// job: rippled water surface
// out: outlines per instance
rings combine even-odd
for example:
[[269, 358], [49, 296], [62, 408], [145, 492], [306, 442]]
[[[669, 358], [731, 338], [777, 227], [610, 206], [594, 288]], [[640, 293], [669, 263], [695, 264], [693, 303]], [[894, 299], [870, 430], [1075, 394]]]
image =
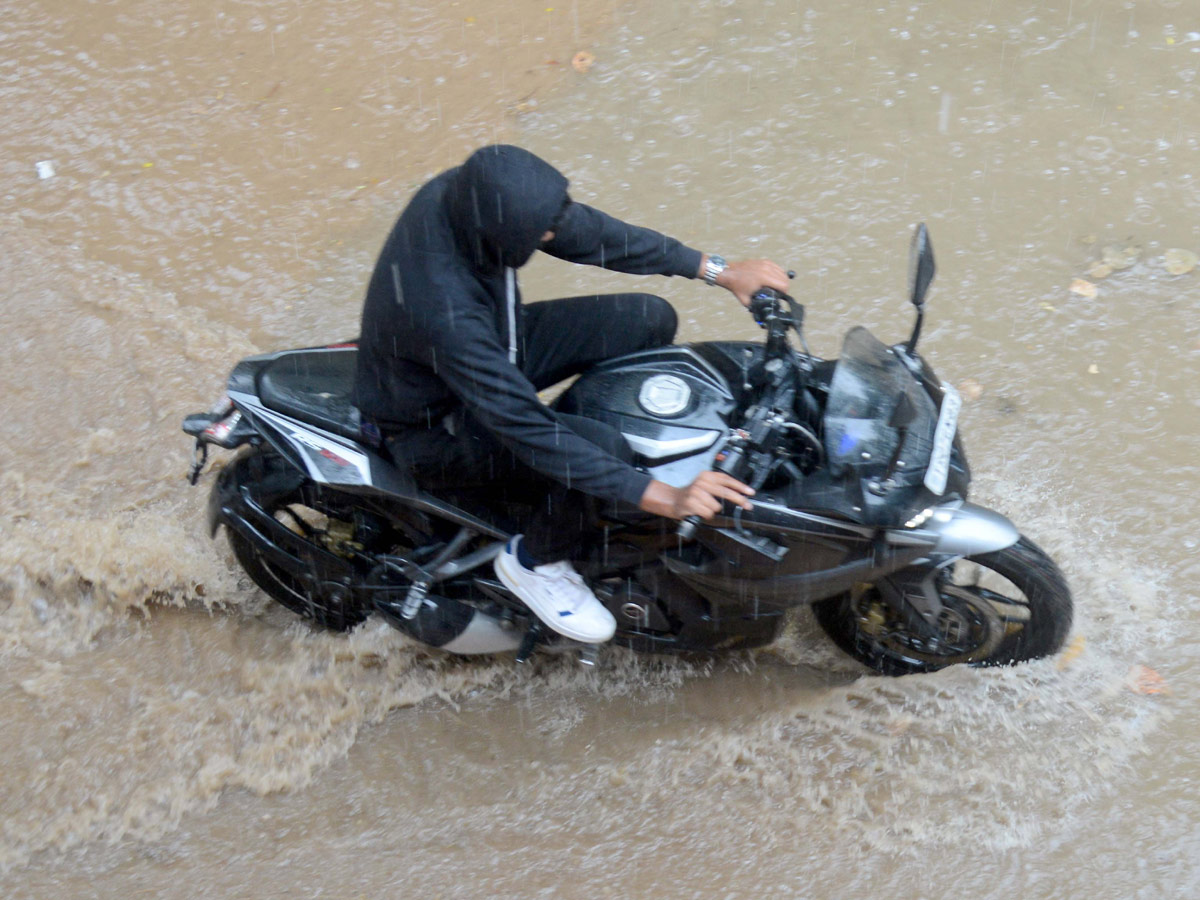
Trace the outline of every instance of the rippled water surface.
[[[1188, 2], [709, 2], [557, 7], [522, 1], [417, 5], [259, 2], [51, 4], [16, 0], [0, 28], [0, 270], [4, 415], [0, 477], [0, 883], [6, 896], [492, 896], [821, 897], [867, 896], [1188, 897], [1200, 892], [1196, 731], [1190, 703], [1199, 688], [1196, 500], [1200, 495], [1200, 272], [1168, 273], [1168, 250], [1198, 251], [1200, 18]], [[496, 137], [522, 142], [565, 170], [576, 197], [730, 257], [767, 255], [795, 269], [813, 351], [830, 357], [854, 323], [896, 340], [911, 327], [903, 292], [908, 233], [927, 222], [939, 260], [922, 349], [968, 400], [963, 425], [980, 501], [1002, 510], [1061, 562], [1077, 597], [1076, 629], [1062, 656], [1008, 671], [957, 670], [897, 680], [870, 677], [831, 647], [804, 614], [769, 651], [708, 661], [645, 658], [611, 650], [591, 673], [564, 659], [464, 661], [424, 652], [375, 619], [348, 636], [315, 633], [258, 596], [201, 528], [203, 489], [188, 490], [181, 415], [205, 407], [240, 355], [353, 335], [372, 254], [415, 184]], [[652, 282], [681, 312], [682, 340], [755, 336], [757, 328], [726, 293], [678, 280]], [[539, 259], [523, 275], [531, 299], [647, 282]], [[596, 55], [586, 74], [567, 65], [579, 49]]]

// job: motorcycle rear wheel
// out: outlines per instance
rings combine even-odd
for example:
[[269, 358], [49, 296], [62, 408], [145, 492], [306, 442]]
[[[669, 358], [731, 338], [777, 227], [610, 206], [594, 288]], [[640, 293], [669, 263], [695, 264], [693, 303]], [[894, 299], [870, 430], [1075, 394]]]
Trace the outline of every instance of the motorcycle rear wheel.
[[317, 625], [335, 631], [348, 631], [367, 618], [367, 613], [348, 596], [320, 596], [301, 581], [283, 569], [272, 564], [241, 536], [229, 530], [229, 542], [238, 562], [248, 577], [266, 594], [286, 608]]
[[1073, 611], [1070, 591], [1058, 566], [1035, 543], [1022, 536], [1017, 543], [1000, 551], [969, 557], [957, 563], [953, 579], [948, 577], [940, 591], [947, 610], [947, 629], [970, 643], [950, 641], [944, 646], [933, 646], [888, 617], [874, 589], [844, 594], [812, 605], [818, 624], [841, 649], [876, 671], [893, 676], [937, 670], [958, 663], [989, 666], [1008, 665], [1051, 655], [1061, 647], [1070, 629]]
[[[366, 619], [369, 613], [349, 590], [339, 585], [330, 584], [327, 589], [316, 589], [311, 580], [302, 577], [271, 561], [246, 538], [227, 527], [225, 531], [236, 559], [248, 577], [266, 594], [286, 608], [322, 627], [336, 631], [347, 631]], [[310, 482], [299, 482], [282, 491], [257, 491], [257, 487], [277, 476], [288, 474], [288, 464], [275, 453], [259, 451], [236, 460], [234, 478], [250, 487], [262, 508], [274, 518], [310, 542], [325, 532], [306, 523], [309, 518], [318, 521], [324, 515], [311, 506], [318, 501], [305, 494], [320, 489]], [[276, 482], [287, 483], [290, 479], [283, 477]], [[306, 535], [302, 526], [310, 530]]]

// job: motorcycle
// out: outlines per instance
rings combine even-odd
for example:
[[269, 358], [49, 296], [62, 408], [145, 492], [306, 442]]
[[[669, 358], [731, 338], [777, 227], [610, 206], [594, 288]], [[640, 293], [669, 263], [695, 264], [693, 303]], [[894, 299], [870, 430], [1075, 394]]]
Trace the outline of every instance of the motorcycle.
[[[917, 320], [908, 341], [888, 347], [860, 326], [848, 331], [836, 361], [811, 355], [803, 338], [804, 308], [788, 295], [765, 289], [754, 296], [749, 310], [766, 333], [764, 342], [713, 341], [640, 352], [595, 365], [552, 403], [556, 409], [606, 422], [621, 432], [641, 467], [658, 480], [683, 487], [707, 467], [726, 472], [757, 489], [749, 511], [728, 505], [712, 520], [675, 523], [634, 510], [597, 505], [591, 542], [576, 566], [618, 621], [615, 643], [646, 652], [708, 652], [764, 646], [777, 637], [791, 608], [810, 604], [820, 626], [841, 649], [876, 671], [892, 675], [936, 670], [952, 664], [1001, 665], [1047, 656], [1061, 648], [1073, 618], [1071, 593], [1057, 565], [1003, 515], [968, 502], [970, 471], [957, 427], [961, 398], [916, 352], [936, 262], [923, 224], [912, 237], [909, 283]], [[259, 355], [240, 361], [229, 376], [226, 395], [212, 411], [187, 417], [182, 429], [195, 438], [194, 485], [211, 446], [240, 451], [218, 474], [207, 505], [210, 534], [224, 524], [235, 557], [250, 579], [275, 601], [323, 627], [348, 630], [375, 612], [416, 641], [460, 655], [513, 652], [522, 663], [540, 646], [561, 648], [569, 642], [546, 629], [497, 578], [490, 564], [510, 536], [502, 510], [488, 516], [422, 490], [383, 442], [364, 429], [351, 402], [357, 345], [348, 343]], [[594, 662], [595, 647], [577, 645], [582, 663]]]

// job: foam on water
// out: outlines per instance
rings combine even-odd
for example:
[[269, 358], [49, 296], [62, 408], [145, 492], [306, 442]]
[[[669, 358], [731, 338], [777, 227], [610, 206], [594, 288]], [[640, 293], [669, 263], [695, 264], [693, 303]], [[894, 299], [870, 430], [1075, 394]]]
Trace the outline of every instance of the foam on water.
[[[563, 825], [575, 807], [624, 819], [634, 808], [655, 807], [694, 824], [708, 817], [753, 821], [768, 848], [790, 846], [820, 825], [830, 842], [852, 840], [880, 851], [922, 853], [938, 846], [1027, 847], [1084, 804], [1108, 794], [1167, 714], [1170, 703], [1130, 691], [1129, 671], [1164, 634], [1174, 606], [1138, 569], [1060, 527], [1067, 510], [1038, 510], [1046, 495], [1038, 488], [998, 479], [987, 487], [1025, 506], [1029, 526], [1067, 569], [1079, 604], [1074, 634], [1084, 648], [1067, 662], [1050, 660], [1010, 669], [951, 671], [896, 680], [868, 676], [831, 646], [804, 612], [770, 650], [711, 666], [610, 651], [597, 672], [580, 671], [570, 660], [549, 658], [528, 669], [508, 660], [462, 660], [423, 650], [375, 619], [346, 636], [314, 632], [285, 613], [252, 602], [205, 543], [168, 563], [158, 542], [142, 551], [117, 529], [112, 538], [138, 577], [75, 557], [73, 579], [38, 584], [29, 574], [42, 559], [25, 555], [17, 577], [9, 559], [8, 606], [0, 615], [14, 687], [0, 699], [7, 720], [25, 723], [21, 734], [0, 739], [8, 763], [30, 775], [23, 785], [9, 785], [0, 861], [10, 867], [41, 850], [130, 837], [151, 841], [178, 827], [184, 815], [211, 807], [231, 787], [263, 794], [304, 788], [325, 766], [344, 757], [364, 726], [381, 722], [389, 712], [433, 700], [494, 708], [536, 693], [549, 706], [537, 729], [548, 740], [569, 740], [576, 729], [593, 727], [585, 704], [627, 695], [635, 705], [671, 704], [670, 696], [700, 678], [767, 678], [792, 669], [800, 680], [749, 715], [716, 713], [716, 720], [651, 742], [626, 741], [617, 757], [580, 767], [564, 761], [547, 765], [532, 791], [536, 819]], [[203, 601], [235, 612], [206, 613], [197, 599], [174, 611], [145, 605], [155, 596], [181, 603], [196, 576], [208, 584]], [[59, 540], [80, 539], [67, 528], [56, 533]], [[688, 795], [686, 810], [675, 806], [680, 790]], [[525, 815], [503, 803], [505, 817]]]

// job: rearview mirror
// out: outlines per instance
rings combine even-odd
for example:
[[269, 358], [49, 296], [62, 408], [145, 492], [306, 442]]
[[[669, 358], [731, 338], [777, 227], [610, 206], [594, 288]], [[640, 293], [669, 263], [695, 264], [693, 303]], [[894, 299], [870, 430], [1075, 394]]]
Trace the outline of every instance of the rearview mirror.
[[936, 268], [932, 247], [925, 223], [920, 223], [914, 233], [910, 247], [908, 280], [909, 281], [911, 303], [919, 309], [924, 306], [925, 296], [935, 274]]

